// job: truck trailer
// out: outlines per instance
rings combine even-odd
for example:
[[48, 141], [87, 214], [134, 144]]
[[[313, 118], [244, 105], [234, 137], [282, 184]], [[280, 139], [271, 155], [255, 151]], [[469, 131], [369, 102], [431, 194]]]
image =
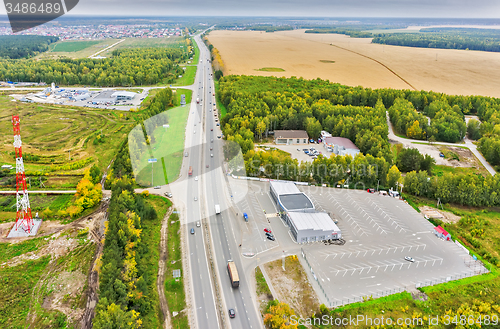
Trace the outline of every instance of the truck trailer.
[[227, 266], [229, 275], [231, 282], [232, 287], [234, 288], [238, 288], [239, 286], [239, 278], [237, 269], [235, 264], [232, 260], [228, 260], [228, 264]]

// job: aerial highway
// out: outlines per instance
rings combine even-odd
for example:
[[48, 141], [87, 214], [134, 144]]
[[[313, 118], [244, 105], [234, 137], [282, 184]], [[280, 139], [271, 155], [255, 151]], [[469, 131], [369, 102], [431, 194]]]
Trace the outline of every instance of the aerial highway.
[[[206, 204], [208, 208], [209, 221], [219, 280], [222, 292], [226, 321], [227, 319], [228, 309], [234, 309], [236, 314], [234, 318], [228, 320], [230, 328], [262, 328], [261, 317], [257, 310], [255, 301], [252, 297], [250, 280], [243, 270], [240, 252], [232, 224], [243, 218], [239, 217], [231, 210], [230, 197], [227, 192], [225, 176], [223, 168], [224, 158], [222, 148], [223, 143], [215, 104], [213, 74], [210, 62], [210, 55], [208, 49], [198, 36], [196, 41], [200, 50], [200, 58], [201, 64], [200, 71], [204, 72], [200, 88], [200, 95], [202, 100], [205, 117], [205, 123], [204, 127], [206, 144], [204, 144], [203, 158], [205, 171], [204, 180]], [[240, 283], [239, 288], [232, 288], [227, 269], [227, 262], [231, 258], [239, 269]], [[215, 215], [215, 204], [220, 206], [221, 214]]]

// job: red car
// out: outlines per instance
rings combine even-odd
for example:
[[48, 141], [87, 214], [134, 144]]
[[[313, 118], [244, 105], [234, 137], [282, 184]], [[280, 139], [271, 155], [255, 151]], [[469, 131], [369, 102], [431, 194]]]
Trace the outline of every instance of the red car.
[[266, 228], [263, 230], [268, 233], [272, 233], [272, 231], [270, 229]]
[[213, 131], [213, 128], [211, 128], [211, 131]]

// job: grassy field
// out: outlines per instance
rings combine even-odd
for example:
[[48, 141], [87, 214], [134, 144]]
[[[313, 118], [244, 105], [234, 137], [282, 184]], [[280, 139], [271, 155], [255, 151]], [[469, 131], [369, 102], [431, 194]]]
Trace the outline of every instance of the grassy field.
[[[0, 118], [0, 163], [5, 164], [15, 165], [11, 118], [13, 114], [19, 115], [21, 120], [21, 135], [23, 143], [23, 158], [27, 177], [30, 177], [31, 189], [38, 189], [39, 176], [43, 176], [45, 188], [75, 188], [85, 169], [95, 164], [102, 170], [108, 165], [115, 154], [117, 147], [126, 137], [134, 122], [126, 117], [132, 114], [108, 110], [85, 108], [76, 108], [53, 105], [48, 105], [13, 102], [6, 96], [0, 96], [0, 104], [2, 111]], [[0, 186], [9, 189], [16, 186], [14, 181], [5, 177], [0, 179]]]
[[219, 85], [218, 81], [215, 81], [216, 102], [216, 103], [218, 111], [219, 109], [220, 119], [222, 119], [227, 114], [227, 110], [223, 104], [219, 99], [218, 95]]
[[55, 44], [51, 51], [54, 52], [75, 52], [80, 51], [89, 47], [100, 43], [100, 41], [67, 41], [63, 42], [60, 42]]
[[195, 79], [197, 68], [197, 66], [186, 66], [186, 69], [183, 74], [182, 77], [177, 79], [173, 86], [188, 86], [193, 84]]
[[[171, 46], [180, 41], [185, 40], [181, 37], [166, 37], [162, 38], [127, 38], [122, 42], [114, 47], [100, 54], [101, 56], [108, 57], [112, 56], [112, 51], [117, 49], [130, 48], [136, 48], [159, 47], [166, 47]], [[110, 45], [116, 42], [118, 40], [114, 40], [114, 42], [111, 42]]]
[[[30, 194], [30, 204], [34, 216], [36, 212], [41, 212], [48, 208], [55, 213], [59, 210], [64, 210], [71, 205], [71, 202], [74, 196], [73, 194], [55, 195], [50, 195]], [[0, 223], [14, 221], [16, 216], [16, 199], [14, 195], [7, 196], [2, 194], [0, 197]], [[42, 218], [46, 220], [56, 219], [54, 218]]]
[[142, 240], [146, 242], [148, 251], [146, 258], [141, 259], [141, 265], [146, 266], [147, 268], [147, 275], [150, 279], [151, 286], [149, 288], [152, 294], [149, 297], [153, 308], [155, 312], [149, 314], [153, 314], [156, 316], [145, 317], [143, 326], [146, 328], [156, 328], [160, 327], [161, 312], [159, 304], [158, 290], [157, 289], [156, 284], [158, 272], [158, 265], [160, 252], [159, 248], [161, 236], [161, 223], [166, 212], [171, 205], [171, 202], [167, 199], [159, 196], [149, 195], [146, 200], [154, 207], [157, 213], [157, 219], [153, 220], [145, 220], [141, 219], [142, 236], [146, 237]]
[[[219, 51], [226, 66], [226, 74], [298, 77], [309, 79], [319, 78], [351, 86], [360, 86], [372, 88], [412, 89], [412, 85], [417, 90], [430, 90], [449, 94], [478, 95], [500, 97], [500, 53], [444, 49], [429, 49], [371, 44], [371, 38], [351, 38], [345, 35], [304, 33], [304, 30], [281, 31], [272, 33], [262, 33], [258, 31], [239, 31], [218, 30], [209, 32], [208, 39]], [[286, 72], [267, 72], [254, 70], [263, 67], [280, 67]], [[320, 60], [335, 61], [335, 66]], [[396, 75], [406, 80], [408, 84]]]
[[[136, 152], [140, 154], [140, 162], [138, 165], [138, 173], [136, 177], [136, 182], [143, 186], [151, 186], [151, 167], [153, 167], [153, 186], [166, 184], [175, 180], [179, 175], [183, 157], [184, 147], [185, 130], [188, 114], [189, 116], [189, 104], [191, 101], [191, 91], [186, 89], [177, 89], [176, 94], [176, 104], [180, 103], [181, 94], [186, 94], [186, 107], [178, 106], [160, 114], [153, 118], [146, 120], [145, 125], [148, 135], [154, 136], [152, 144], [149, 146], [147, 151], [143, 150]], [[151, 155], [159, 161], [152, 165], [146, 162]], [[159, 125], [155, 122], [168, 122], [169, 127], [164, 129], [163, 125]], [[132, 149], [132, 153], [135, 153], [137, 149]]]
[[38, 59], [49, 58], [67, 57], [72, 58], [85, 58], [113, 44], [116, 40], [109, 39], [107, 40], [83, 41], [60, 41], [56, 43], [49, 46], [49, 51], [44, 53], [39, 54], [36, 58]]
[[285, 70], [281, 68], [271, 67], [263, 67], [265, 68], [256, 69], [256, 71], [273, 72], [284, 72]]
[[[0, 323], [3, 328], [68, 328], [75, 326], [74, 319], [67, 316], [71, 312], [81, 312], [86, 303], [86, 281], [90, 263], [96, 246], [85, 239], [87, 235], [80, 235], [78, 230], [64, 232], [60, 238], [35, 238], [14, 244], [0, 243], [1, 262], [10, 262], [9, 266], [0, 267]], [[45, 248], [48, 242], [58, 243], [69, 242], [69, 247], [55, 253], [48, 254]], [[33, 260], [26, 259], [14, 261], [15, 258], [30, 252], [39, 256]], [[31, 316], [27, 322], [28, 311]]]
[[191, 38], [191, 41], [195, 51], [195, 55], [194, 55], [192, 63], [194, 64], [198, 64], [199, 60], [199, 53], [200, 55], [199, 49], [195, 41], [194, 42], [194, 38]]
[[[167, 267], [166, 271], [165, 288], [165, 293], [170, 313], [176, 312], [180, 313], [174, 317], [172, 315], [172, 328], [189, 328], [188, 319], [185, 312], [180, 312], [186, 308], [184, 289], [184, 284], [182, 276], [182, 258], [180, 242], [180, 221], [177, 214], [172, 214], [169, 219], [168, 238], [167, 259], [165, 263]], [[181, 277], [177, 279], [172, 277], [173, 270], [181, 270]]]

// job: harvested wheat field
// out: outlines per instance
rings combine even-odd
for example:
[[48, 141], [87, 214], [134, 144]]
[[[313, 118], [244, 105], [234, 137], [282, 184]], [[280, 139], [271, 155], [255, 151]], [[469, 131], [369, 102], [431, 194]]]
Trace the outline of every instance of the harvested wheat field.
[[371, 39], [359, 39], [337, 34], [306, 34], [303, 30], [283, 31], [271, 33], [256, 31], [234, 31], [216, 30], [209, 33], [209, 40], [219, 51], [225, 64], [225, 74], [235, 74], [288, 77], [293, 76], [309, 79], [320, 78], [352, 86], [361, 86], [373, 88], [387, 88], [428, 90], [460, 95], [479, 95], [500, 97], [500, 53], [459, 50], [416, 48], [371, 44]]

